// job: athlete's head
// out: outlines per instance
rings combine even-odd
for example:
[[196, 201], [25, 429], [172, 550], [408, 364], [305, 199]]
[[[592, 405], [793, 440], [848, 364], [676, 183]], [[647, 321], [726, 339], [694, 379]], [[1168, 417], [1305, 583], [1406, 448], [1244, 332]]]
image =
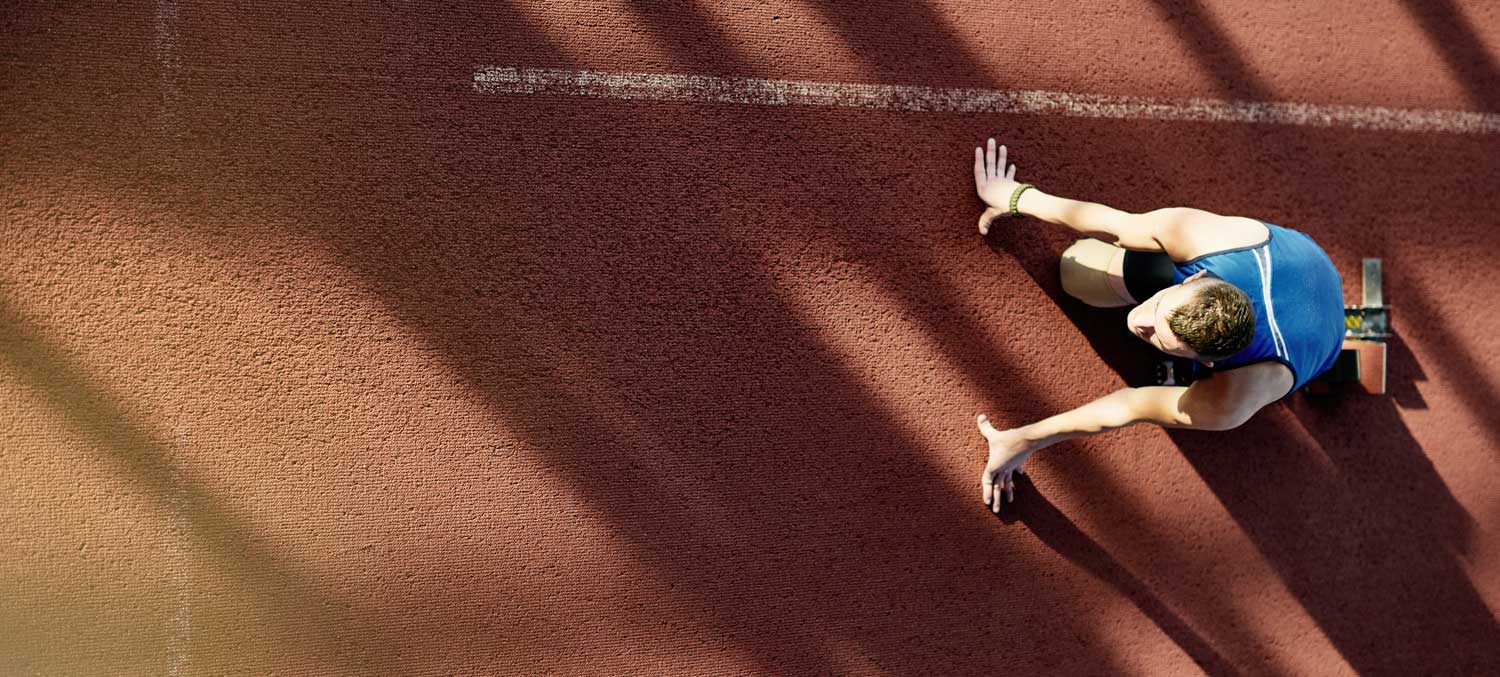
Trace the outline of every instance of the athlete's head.
[[1177, 284], [1163, 289], [1134, 308], [1126, 319], [1131, 332], [1166, 353], [1199, 361], [1210, 367], [1214, 361], [1226, 359], [1249, 345], [1254, 333], [1255, 318], [1250, 299], [1244, 292], [1229, 282], [1200, 271]]

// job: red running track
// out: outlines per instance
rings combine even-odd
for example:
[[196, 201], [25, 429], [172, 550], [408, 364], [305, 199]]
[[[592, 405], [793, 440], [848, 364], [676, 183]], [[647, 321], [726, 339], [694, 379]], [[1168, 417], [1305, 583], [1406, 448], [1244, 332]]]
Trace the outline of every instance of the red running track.
[[[198, 4], [15, 4], [0, 29], [4, 260], [0, 272], [0, 503], [7, 557], [0, 558], [0, 671], [21, 673], [270, 674], [1182, 674], [1478, 674], [1500, 670], [1500, 363], [1500, 328], [1484, 302], [1500, 295], [1486, 258], [1500, 243], [1500, 135], [1239, 124], [492, 95], [473, 89], [476, 68], [500, 66], [1471, 111], [1500, 115], [1500, 7], [1431, 2], [1217, 3], [1129, 3], [774, 3], [420, 3], [402, 7]], [[1054, 270], [1069, 233], [1030, 219], [983, 239], [975, 231], [970, 148], [991, 133], [1008, 143], [1023, 179], [1060, 194], [1138, 211], [1183, 204], [1264, 219], [1311, 233], [1336, 262], [1355, 303], [1360, 258], [1381, 256], [1394, 317], [1388, 397], [1295, 398], [1227, 434], [1136, 427], [1062, 444], [1037, 455], [1015, 509], [998, 520], [978, 500], [985, 450], [973, 414], [1018, 426], [1138, 381], [1149, 353], [1123, 331], [1123, 314], [1097, 313], [1061, 293]]]

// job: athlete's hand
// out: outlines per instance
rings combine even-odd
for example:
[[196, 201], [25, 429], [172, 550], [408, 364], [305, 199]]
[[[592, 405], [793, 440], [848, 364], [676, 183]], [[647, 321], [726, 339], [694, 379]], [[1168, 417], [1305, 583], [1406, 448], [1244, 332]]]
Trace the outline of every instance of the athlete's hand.
[[979, 231], [982, 235], [987, 234], [991, 221], [996, 217], [1009, 212], [1009, 199], [1020, 183], [1014, 180], [1016, 169], [1014, 164], [1007, 166], [1007, 150], [1005, 146], [1000, 146], [997, 153], [995, 139], [989, 138], [986, 150], [976, 146], [975, 153], [974, 172], [977, 194], [989, 207], [979, 218]]
[[1013, 473], [1024, 473], [1022, 466], [1034, 451], [1018, 429], [1000, 431], [992, 426], [984, 413], [977, 416], [978, 428], [989, 444], [989, 457], [981, 479], [984, 503], [998, 515], [1002, 501], [1002, 493], [1010, 502], [1014, 503], [1014, 484]]

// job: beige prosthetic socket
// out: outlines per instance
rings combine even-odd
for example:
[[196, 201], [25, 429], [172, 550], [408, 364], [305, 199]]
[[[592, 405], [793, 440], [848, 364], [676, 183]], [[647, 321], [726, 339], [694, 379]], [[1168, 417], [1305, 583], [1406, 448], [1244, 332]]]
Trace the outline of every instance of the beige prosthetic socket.
[[1061, 282], [1065, 292], [1089, 305], [1097, 307], [1120, 307], [1138, 304], [1128, 292], [1123, 275], [1123, 263], [1126, 250], [1091, 238], [1078, 240], [1063, 253], [1060, 263]]

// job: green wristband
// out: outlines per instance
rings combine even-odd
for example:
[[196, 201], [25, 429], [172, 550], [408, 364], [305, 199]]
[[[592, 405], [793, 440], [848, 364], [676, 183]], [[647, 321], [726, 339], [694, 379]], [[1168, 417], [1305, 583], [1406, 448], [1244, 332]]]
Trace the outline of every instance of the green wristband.
[[1010, 199], [1010, 215], [1013, 217], [1018, 217], [1021, 215], [1017, 208], [1020, 195], [1026, 190], [1035, 187], [1031, 184], [1021, 184], [1013, 193]]

